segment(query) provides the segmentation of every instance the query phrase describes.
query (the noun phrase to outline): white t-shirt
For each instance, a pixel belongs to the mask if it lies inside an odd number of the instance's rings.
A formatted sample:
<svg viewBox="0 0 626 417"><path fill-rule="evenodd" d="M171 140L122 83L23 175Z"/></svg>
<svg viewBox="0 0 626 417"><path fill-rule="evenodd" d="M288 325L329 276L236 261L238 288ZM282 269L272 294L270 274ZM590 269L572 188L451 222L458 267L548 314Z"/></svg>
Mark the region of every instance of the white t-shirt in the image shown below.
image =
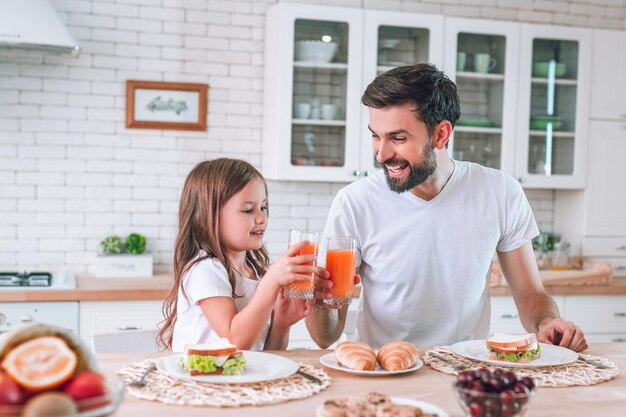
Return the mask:
<svg viewBox="0 0 626 417"><path fill-rule="evenodd" d="M357 263L363 287L358 307L356 340L362 340L376 347L392 341L405 340L421 346L444 345L488 336L490 321L488 278L494 251L507 252L520 247L539 233L533 214L521 187L512 177L494 169L486 168L474 163L454 161L455 169L444 189L432 200L426 201L409 192L399 194L390 190L382 171L351 184L339 191L332 204L323 236L351 236L357 240Z"/></svg>
<svg viewBox="0 0 626 417"><path fill-rule="evenodd" d="M214 297L232 297L232 289L226 269L220 261L214 258L207 258L194 265L186 274L178 291L177 312L177 320L174 326L172 348L172 352L183 352L186 344L192 344L203 343L219 339L217 334L210 325L198 303L204 299ZM235 274L236 278L235 294L242 296L233 299L238 311L242 310L250 301L259 283L258 279L243 278ZM262 350L269 328L270 320L268 320L259 339L252 348L252 350ZM206 256L206 252L200 251L199 256ZM188 300L182 292L183 286Z"/></svg>

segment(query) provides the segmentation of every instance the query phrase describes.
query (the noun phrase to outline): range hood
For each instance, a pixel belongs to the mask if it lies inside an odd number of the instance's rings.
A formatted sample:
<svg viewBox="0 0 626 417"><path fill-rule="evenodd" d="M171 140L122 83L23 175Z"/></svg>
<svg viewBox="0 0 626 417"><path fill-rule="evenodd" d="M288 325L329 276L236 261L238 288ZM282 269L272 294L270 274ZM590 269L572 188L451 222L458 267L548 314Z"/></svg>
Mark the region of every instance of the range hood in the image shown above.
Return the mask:
<svg viewBox="0 0 626 417"><path fill-rule="evenodd" d="M30 51L57 54L70 54L77 57L81 50L72 36L59 18L56 12L48 0L0 0L0 52L7 51Z"/></svg>

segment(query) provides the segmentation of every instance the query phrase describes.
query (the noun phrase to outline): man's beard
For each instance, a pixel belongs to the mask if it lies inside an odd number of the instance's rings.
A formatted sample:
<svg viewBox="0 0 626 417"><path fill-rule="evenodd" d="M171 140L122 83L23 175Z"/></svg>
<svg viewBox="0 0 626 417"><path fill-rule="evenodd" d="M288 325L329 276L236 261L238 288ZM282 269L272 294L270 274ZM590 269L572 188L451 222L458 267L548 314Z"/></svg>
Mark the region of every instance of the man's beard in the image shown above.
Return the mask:
<svg viewBox="0 0 626 417"><path fill-rule="evenodd" d="M430 139L424 148L424 158L419 164L413 165L409 164L410 171L406 178L398 178L390 177L386 165L396 165L409 162L402 159L392 159L384 162L383 167L389 188L393 191L399 193L408 191L421 184L433 174L437 166L436 156L431 144Z"/></svg>

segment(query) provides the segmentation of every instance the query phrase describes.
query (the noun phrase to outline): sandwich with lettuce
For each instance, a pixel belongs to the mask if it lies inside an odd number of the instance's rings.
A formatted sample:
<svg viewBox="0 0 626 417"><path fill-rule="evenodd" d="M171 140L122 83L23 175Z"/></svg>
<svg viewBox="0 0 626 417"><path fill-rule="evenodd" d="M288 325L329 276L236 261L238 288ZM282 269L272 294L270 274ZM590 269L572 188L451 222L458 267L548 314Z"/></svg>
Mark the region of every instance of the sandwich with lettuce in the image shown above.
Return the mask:
<svg viewBox="0 0 626 417"><path fill-rule="evenodd" d="M241 351L226 338L222 338L215 341L201 344L189 345L185 346L185 354L181 359L181 365L186 372L191 376L206 375L240 375L246 369L246 361Z"/></svg>
<svg viewBox="0 0 626 417"><path fill-rule="evenodd" d="M488 359L520 363L527 363L540 358L541 346L537 341L535 334L531 333L518 335L502 333L496 332L486 340L486 344L488 351Z"/></svg>

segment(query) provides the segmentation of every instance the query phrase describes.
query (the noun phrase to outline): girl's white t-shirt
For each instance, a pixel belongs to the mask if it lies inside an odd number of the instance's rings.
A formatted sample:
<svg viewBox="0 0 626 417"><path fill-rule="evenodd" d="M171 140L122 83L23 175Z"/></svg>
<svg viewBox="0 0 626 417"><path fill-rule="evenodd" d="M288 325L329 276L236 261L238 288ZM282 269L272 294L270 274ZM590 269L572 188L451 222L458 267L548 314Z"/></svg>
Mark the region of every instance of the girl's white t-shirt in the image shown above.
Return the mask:
<svg viewBox="0 0 626 417"><path fill-rule="evenodd" d="M172 348L172 352L184 352L185 345L209 342L220 338L209 323L198 303L202 300L213 297L232 297L232 289L225 266L218 260L214 258L207 258L194 265L186 274L178 291L177 312L177 319L174 326ZM236 282L235 293L240 297L232 298L239 312L248 305L260 281L236 275ZM270 319L268 319L260 337L251 350L262 350L269 329ZM206 252L201 250L197 257L206 256Z"/></svg>

